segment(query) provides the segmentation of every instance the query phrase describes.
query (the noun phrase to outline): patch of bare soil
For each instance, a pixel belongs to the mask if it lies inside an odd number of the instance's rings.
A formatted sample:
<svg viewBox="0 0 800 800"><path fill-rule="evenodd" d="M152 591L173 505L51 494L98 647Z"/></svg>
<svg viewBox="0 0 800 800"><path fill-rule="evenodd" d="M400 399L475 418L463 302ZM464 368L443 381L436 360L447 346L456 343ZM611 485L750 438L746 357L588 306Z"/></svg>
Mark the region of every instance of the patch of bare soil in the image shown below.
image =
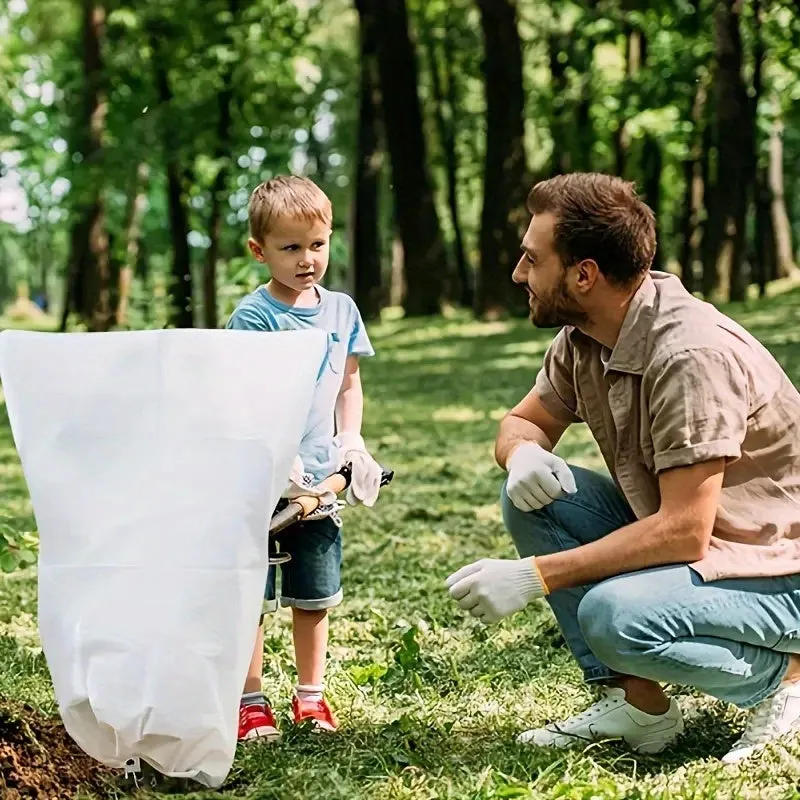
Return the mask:
<svg viewBox="0 0 800 800"><path fill-rule="evenodd" d="M58 718L52 719L46 718L28 706L22 705L10 708L0 707L0 799L5 800L71 800L79 791L96 793L100 798L107 795L112 773L82 751L69 736Z"/></svg>

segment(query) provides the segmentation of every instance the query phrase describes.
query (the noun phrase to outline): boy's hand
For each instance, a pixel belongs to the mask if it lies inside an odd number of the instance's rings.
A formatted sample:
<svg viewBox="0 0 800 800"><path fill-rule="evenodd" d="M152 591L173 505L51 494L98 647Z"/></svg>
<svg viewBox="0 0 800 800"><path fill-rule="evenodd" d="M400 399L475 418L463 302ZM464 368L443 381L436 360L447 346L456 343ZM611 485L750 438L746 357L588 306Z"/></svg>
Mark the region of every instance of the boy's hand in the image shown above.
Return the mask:
<svg viewBox="0 0 800 800"><path fill-rule="evenodd" d="M346 500L351 506L361 503L369 507L373 506L378 498L382 474L382 468L367 451L363 438L359 434L345 430L334 439L340 450L342 461L351 465L352 473L351 482L346 494Z"/></svg>

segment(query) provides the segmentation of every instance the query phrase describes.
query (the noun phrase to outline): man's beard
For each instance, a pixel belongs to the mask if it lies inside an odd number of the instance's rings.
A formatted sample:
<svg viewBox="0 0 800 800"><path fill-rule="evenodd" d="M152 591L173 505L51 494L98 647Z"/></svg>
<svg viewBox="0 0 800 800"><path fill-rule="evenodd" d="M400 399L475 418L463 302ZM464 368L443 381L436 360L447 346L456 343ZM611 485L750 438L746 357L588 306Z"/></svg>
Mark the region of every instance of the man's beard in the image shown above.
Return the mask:
<svg viewBox="0 0 800 800"><path fill-rule="evenodd" d="M556 288L543 295L532 295L529 289L529 304L530 312L529 317L534 326L538 328L553 328L567 325L578 326L588 321L588 315L577 304L569 294L566 285L566 281L562 279ZM535 297L532 308L530 301Z"/></svg>

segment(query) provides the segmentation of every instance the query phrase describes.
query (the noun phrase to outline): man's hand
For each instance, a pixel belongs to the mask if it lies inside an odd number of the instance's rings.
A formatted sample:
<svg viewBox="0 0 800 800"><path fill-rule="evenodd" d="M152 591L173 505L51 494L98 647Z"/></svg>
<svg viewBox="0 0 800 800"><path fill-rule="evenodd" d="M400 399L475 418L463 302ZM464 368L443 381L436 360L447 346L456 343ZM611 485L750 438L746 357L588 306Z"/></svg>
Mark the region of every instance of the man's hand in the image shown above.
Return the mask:
<svg viewBox="0 0 800 800"><path fill-rule="evenodd" d="M573 474L565 461L534 442L523 442L515 448L507 463L508 472L507 491L509 498L515 507L522 511L526 512L540 509L567 494L574 494L577 490Z"/></svg>
<svg viewBox="0 0 800 800"><path fill-rule="evenodd" d="M351 506L360 503L369 507L373 506L378 498L382 474L382 468L369 453L366 448L363 438L359 434L349 431L344 431L336 436L335 441L340 450L342 463L350 463L352 470L351 482L346 494L346 500Z"/></svg>
<svg viewBox="0 0 800 800"><path fill-rule="evenodd" d="M537 569L534 557L518 560L483 559L466 566L449 576L446 581L451 597L465 610L485 623L493 623L526 607L533 599L544 596L547 592Z"/></svg>

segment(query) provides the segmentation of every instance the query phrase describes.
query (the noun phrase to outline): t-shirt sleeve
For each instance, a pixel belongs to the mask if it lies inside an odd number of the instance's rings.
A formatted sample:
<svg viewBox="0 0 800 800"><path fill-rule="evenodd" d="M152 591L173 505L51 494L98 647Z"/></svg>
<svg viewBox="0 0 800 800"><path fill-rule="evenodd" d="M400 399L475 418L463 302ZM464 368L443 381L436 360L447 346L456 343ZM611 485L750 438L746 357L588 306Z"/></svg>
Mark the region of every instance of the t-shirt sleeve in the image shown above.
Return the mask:
<svg viewBox="0 0 800 800"><path fill-rule="evenodd" d="M374 356L375 352L370 340L365 326L359 311L354 301L351 301L352 307L352 317L351 328L349 333L347 354L362 357Z"/></svg>
<svg viewBox="0 0 800 800"><path fill-rule="evenodd" d="M741 446L746 434L749 411L748 379L739 361L725 352L708 347L678 352L644 378L649 388L649 411L656 472L675 467L691 465L719 458L734 460L741 456Z"/></svg>
<svg viewBox="0 0 800 800"><path fill-rule="evenodd" d="M238 330L271 331L276 329L271 325L268 316L260 312L250 304L242 304L235 309L229 318L225 326L226 329Z"/></svg>
<svg viewBox="0 0 800 800"><path fill-rule="evenodd" d="M547 350L534 387L544 408L555 418L566 423L578 423L582 421L577 411L577 400L574 379L573 351L566 329L562 329L553 340Z"/></svg>

